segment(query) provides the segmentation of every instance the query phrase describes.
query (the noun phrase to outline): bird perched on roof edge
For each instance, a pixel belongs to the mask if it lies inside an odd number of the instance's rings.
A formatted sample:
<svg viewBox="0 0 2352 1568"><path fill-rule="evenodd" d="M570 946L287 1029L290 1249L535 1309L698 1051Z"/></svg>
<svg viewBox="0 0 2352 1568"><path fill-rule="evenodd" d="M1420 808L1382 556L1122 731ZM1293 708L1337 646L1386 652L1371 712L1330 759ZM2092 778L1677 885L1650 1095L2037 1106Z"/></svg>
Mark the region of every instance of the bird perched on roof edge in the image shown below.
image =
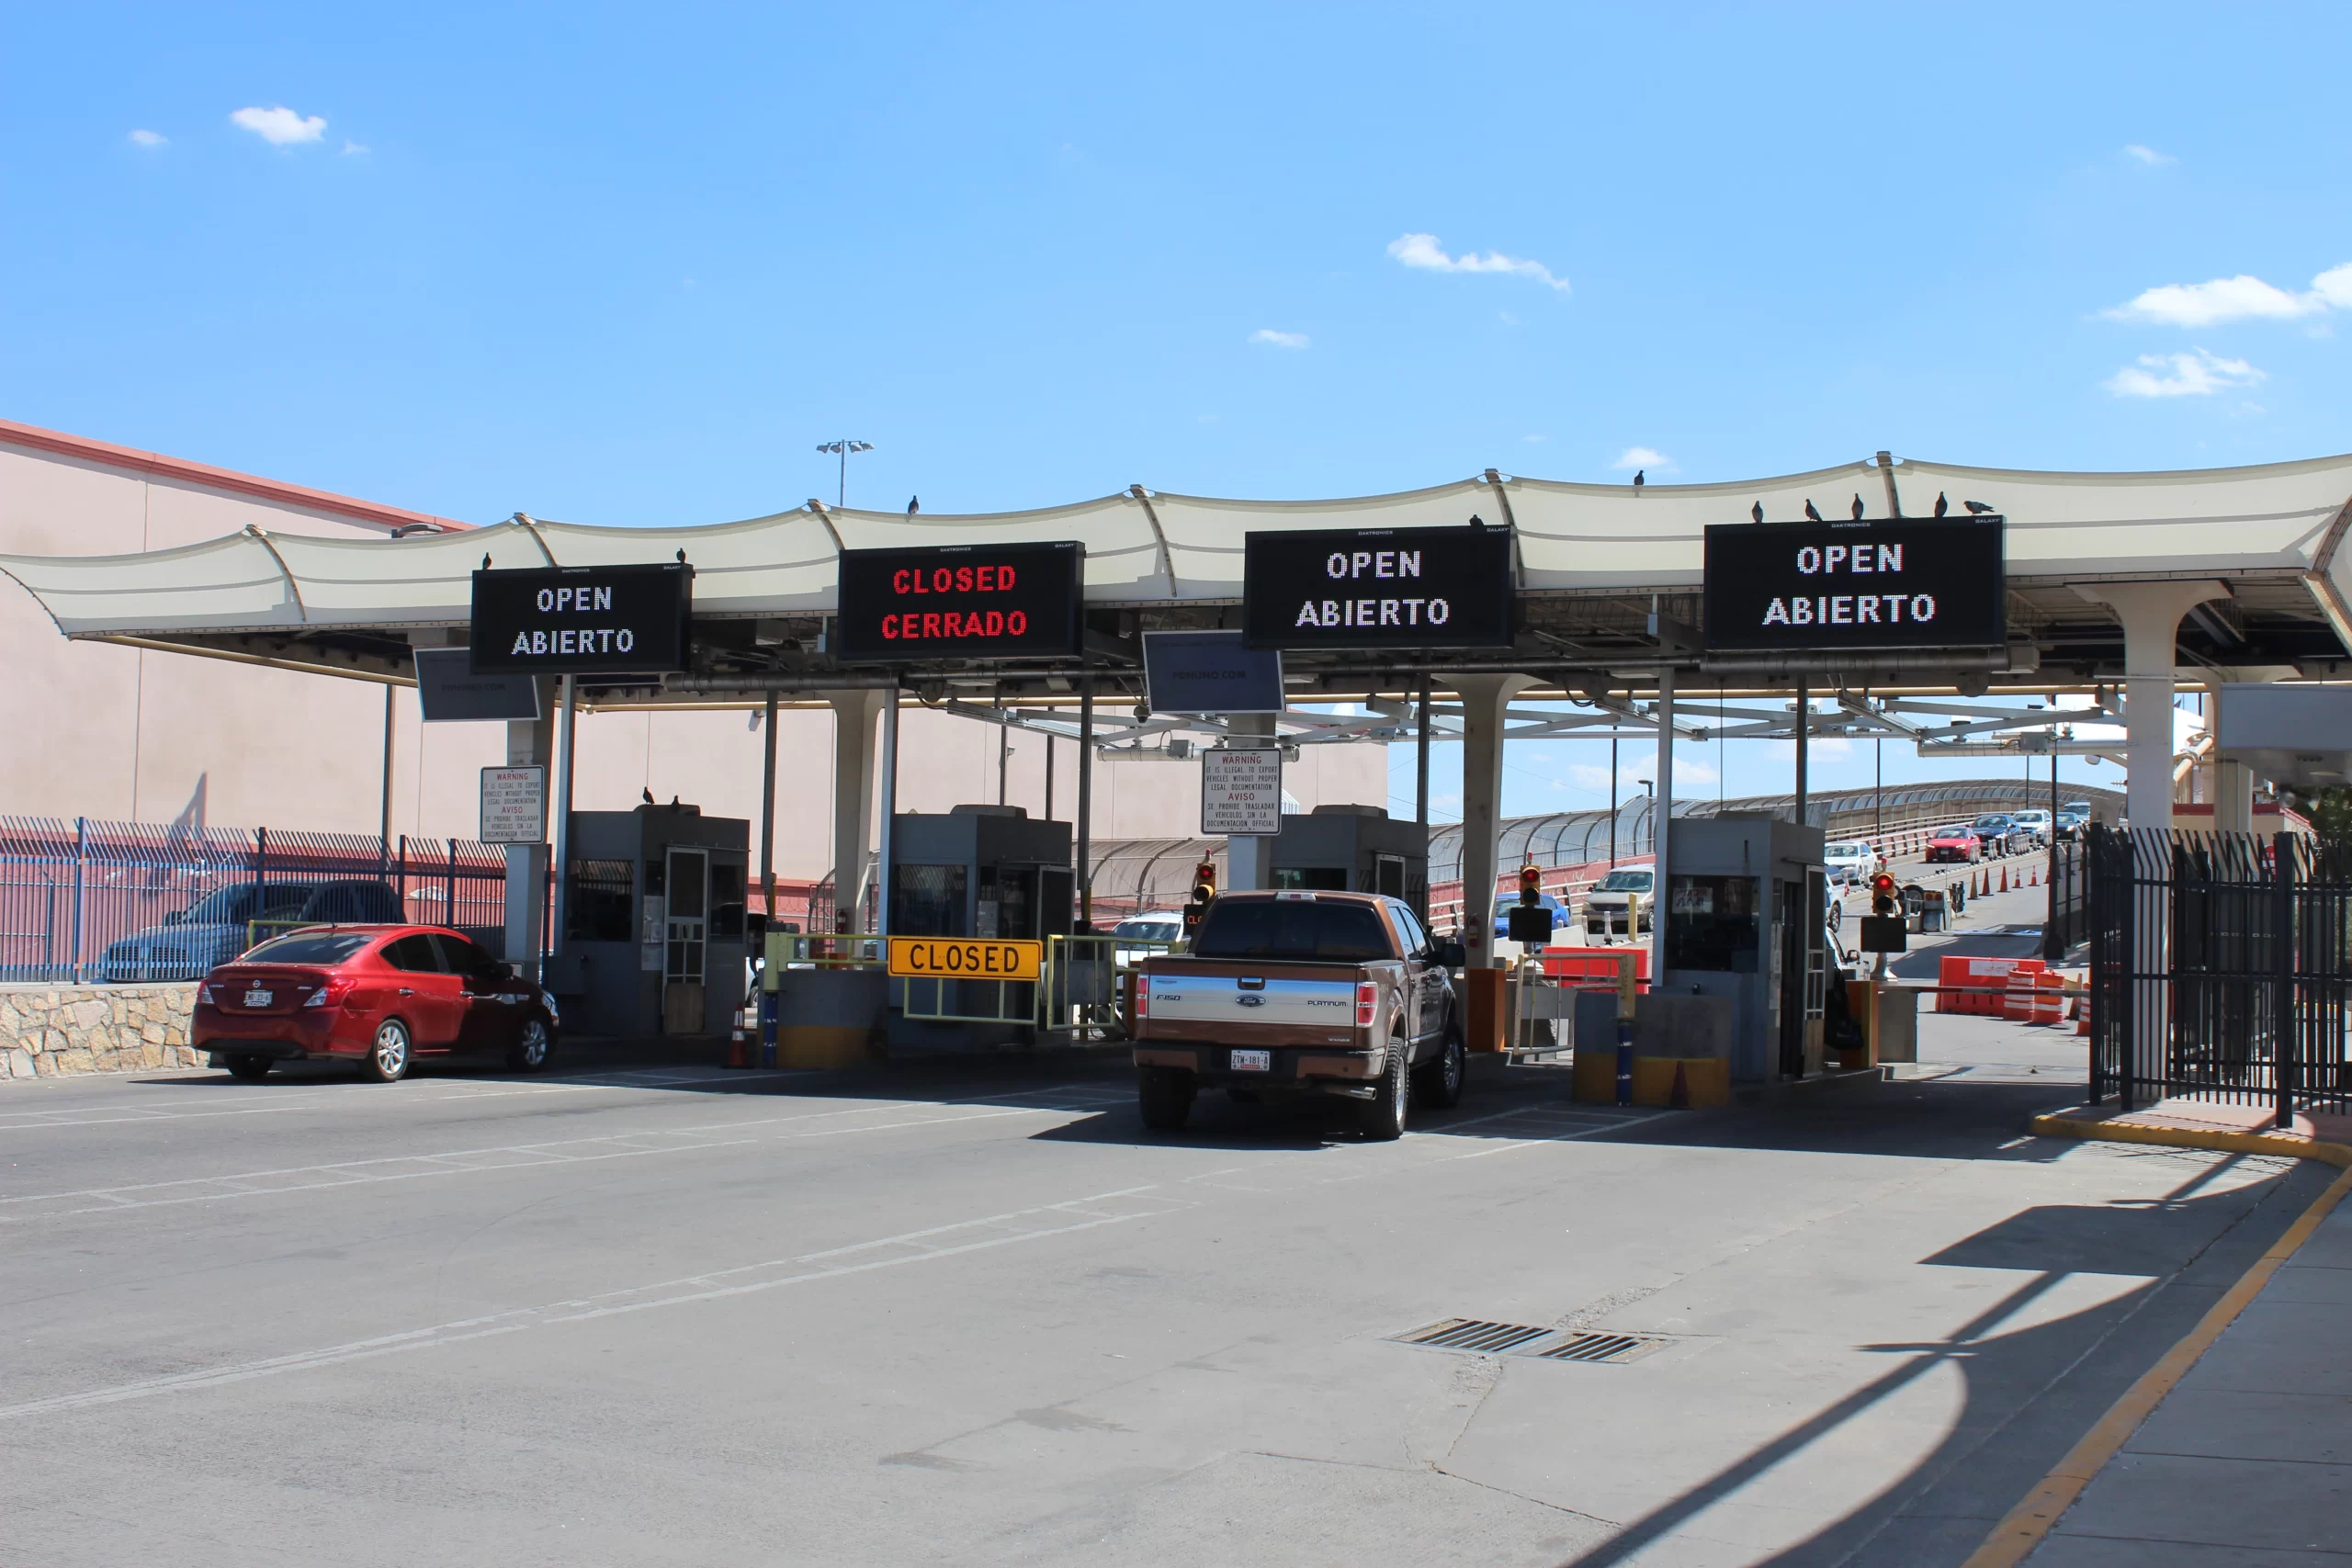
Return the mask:
<svg viewBox="0 0 2352 1568"><path fill-rule="evenodd" d="M1760 525L1764 522L1764 511L1759 501L1754 503L1751 508L1751 516L1754 523Z"/></svg>
<svg viewBox="0 0 2352 1568"><path fill-rule="evenodd" d="M1633 486L1637 491L1645 484L1645 469L1638 468L1631 482Z"/></svg>
<svg viewBox="0 0 2352 1568"><path fill-rule="evenodd" d="M656 804L656 800L649 787L641 787L642 803L649 806Z"/></svg>
<svg viewBox="0 0 2352 1568"><path fill-rule="evenodd" d="M1972 514L1980 516L1993 513L1996 509L1989 504L1975 501L1966 501L1962 503Z"/></svg>
<svg viewBox="0 0 2352 1568"><path fill-rule="evenodd" d="M1824 517L1811 500L1807 498L1804 502L1804 513L1809 520L1815 522L1825 521Z"/></svg>
<svg viewBox="0 0 2352 1568"><path fill-rule="evenodd" d="M919 496L911 496L907 508L907 514L910 517L919 513L920 506Z"/></svg>
<svg viewBox="0 0 2352 1568"><path fill-rule="evenodd" d="M1863 518L1865 511L1864 503L1857 491L1853 498L1851 505L1851 514L1854 520L1858 521Z"/></svg>
<svg viewBox="0 0 2352 1568"><path fill-rule="evenodd" d="M1947 514L1949 508L1949 502L1945 493L1940 491L1934 505L1933 515L1937 518L1942 518Z"/></svg>

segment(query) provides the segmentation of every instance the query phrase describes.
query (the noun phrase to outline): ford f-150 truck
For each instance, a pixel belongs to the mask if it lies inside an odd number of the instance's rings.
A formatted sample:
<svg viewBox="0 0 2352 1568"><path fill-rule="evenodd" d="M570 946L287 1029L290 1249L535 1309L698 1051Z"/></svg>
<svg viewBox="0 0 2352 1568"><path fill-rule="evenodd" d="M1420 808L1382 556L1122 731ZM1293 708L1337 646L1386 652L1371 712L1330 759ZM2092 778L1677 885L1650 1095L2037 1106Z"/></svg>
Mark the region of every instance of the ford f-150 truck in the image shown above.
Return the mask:
<svg viewBox="0 0 2352 1568"><path fill-rule="evenodd" d="M1366 894L1278 891L1227 893L1209 904L1187 953L1149 956L1135 982L1132 1021L1141 1117L1154 1130L1180 1129L1202 1087L1223 1087L1260 1100L1301 1093L1340 1096L1357 1102L1360 1129L1369 1137L1390 1140L1403 1134L1409 1102L1440 1109L1459 1101L1465 1076L1464 1036L1447 968L1464 961L1460 943L1438 941L1397 899Z"/></svg>

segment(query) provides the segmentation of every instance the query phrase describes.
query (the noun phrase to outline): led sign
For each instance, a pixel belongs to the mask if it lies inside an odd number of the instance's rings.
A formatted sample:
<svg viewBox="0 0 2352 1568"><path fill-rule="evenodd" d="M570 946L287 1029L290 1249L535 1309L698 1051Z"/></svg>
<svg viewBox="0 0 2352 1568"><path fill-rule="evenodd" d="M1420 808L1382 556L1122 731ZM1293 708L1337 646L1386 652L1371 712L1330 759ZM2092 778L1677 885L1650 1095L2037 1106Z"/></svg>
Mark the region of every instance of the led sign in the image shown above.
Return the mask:
<svg viewBox="0 0 2352 1568"><path fill-rule="evenodd" d="M469 669L474 673L626 674L677 672L687 670L693 568L679 562L650 565L478 570L473 573Z"/></svg>
<svg viewBox="0 0 2352 1568"><path fill-rule="evenodd" d="M1973 649L1999 646L2006 637L2006 592L2003 519L1988 516L1962 519L1810 524L1718 525L1704 529L1704 636L1707 651L1801 651L1831 653L1903 649Z"/></svg>
<svg viewBox="0 0 2352 1568"><path fill-rule="evenodd" d="M1399 648L1498 648L1510 645L1512 629L1513 553L1510 529L1477 527L1252 532L1246 536L1243 629L1250 647L1327 650Z"/></svg>
<svg viewBox="0 0 2352 1568"><path fill-rule="evenodd" d="M838 658L846 662L897 662L1023 657L1075 657L1080 651L1084 551L1075 541L994 546L951 546L844 551L840 558Z"/></svg>

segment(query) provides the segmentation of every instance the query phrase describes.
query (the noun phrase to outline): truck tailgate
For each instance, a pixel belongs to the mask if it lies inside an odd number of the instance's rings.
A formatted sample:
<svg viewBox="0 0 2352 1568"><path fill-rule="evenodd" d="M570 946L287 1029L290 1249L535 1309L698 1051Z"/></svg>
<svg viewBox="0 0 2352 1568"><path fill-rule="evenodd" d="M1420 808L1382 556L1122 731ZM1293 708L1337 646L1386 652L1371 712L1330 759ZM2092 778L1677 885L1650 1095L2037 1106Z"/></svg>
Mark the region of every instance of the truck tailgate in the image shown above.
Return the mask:
<svg viewBox="0 0 2352 1568"><path fill-rule="evenodd" d="M1207 975L1171 972L1148 975L1148 1018L1152 1025L1171 1022L1211 1022L1224 1024L1300 1026L1340 1030L1352 1027L1355 983L1351 972L1349 978L1314 979Z"/></svg>

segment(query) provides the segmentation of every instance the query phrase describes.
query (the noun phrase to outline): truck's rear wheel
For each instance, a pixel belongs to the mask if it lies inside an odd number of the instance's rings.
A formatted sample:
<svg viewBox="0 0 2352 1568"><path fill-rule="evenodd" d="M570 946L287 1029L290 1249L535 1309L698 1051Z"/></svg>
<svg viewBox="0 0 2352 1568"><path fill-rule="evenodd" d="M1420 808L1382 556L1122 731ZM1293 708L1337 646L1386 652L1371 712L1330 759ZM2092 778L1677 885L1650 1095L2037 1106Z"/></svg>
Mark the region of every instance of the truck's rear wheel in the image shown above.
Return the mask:
<svg viewBox="0 0 2352 1568"><path fill-rule="evenodd" d="M1141 1118L1147 1127L1159 1131L1178 1131L1185 1125L1198 1089L1194 1074L1180 1068L1147 1066L1138 1070L1138 1100Z"/></svg>
<svg viewBox="0 0 2352 1568"><path fill-rule="evenodd" d="M1385 1142L1400 1137L1406 1127L1410 1091L1409 1049L1401 1039L1393 1041L1387 1051L1385 1069L1376 1086L1378 1091L1373 1100L1360 1105L1360 1130L1367 1139Z"/></svg>

